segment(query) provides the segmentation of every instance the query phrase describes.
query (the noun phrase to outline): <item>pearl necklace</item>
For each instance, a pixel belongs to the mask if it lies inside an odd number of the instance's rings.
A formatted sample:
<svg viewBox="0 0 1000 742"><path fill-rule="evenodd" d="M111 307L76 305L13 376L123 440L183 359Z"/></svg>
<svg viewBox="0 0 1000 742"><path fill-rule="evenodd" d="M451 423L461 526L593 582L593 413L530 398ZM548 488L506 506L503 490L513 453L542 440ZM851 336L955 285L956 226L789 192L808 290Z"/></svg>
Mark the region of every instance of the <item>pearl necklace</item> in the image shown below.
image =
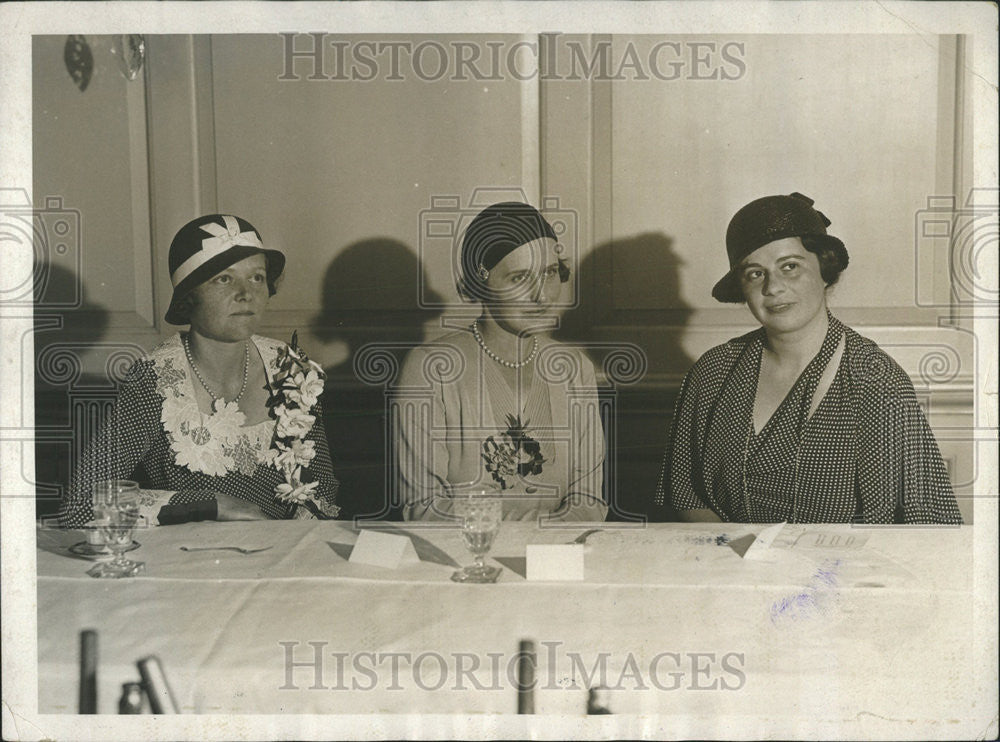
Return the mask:
<svg viewBox="0 0 1000 742"><path fill-rule="evenodd" d="M533 339L533 344L532 349L528 356L523 360L519 362L512 362L502 359L497 355L487 346L478 329L478 320L471 325L472 331L477 342L485 353L494 361L508 368L517 369L524 367L533 361L538 349L538 339L536 335Z"/></svg>
<svg viewBox="0 0 1000 742"><path fill-rule="evenodd" d="M186 334L183 338L183 344L186 356L195 375L205 390L212 399L213 404L221 398L215 394L204 379L195 363L189 347L188 337ZM243 395L247 387L248 379L249 357L249 345L245 342L245 348L243 374L243 381L240 391L232 401L234 403L238 402Z"/></svg>

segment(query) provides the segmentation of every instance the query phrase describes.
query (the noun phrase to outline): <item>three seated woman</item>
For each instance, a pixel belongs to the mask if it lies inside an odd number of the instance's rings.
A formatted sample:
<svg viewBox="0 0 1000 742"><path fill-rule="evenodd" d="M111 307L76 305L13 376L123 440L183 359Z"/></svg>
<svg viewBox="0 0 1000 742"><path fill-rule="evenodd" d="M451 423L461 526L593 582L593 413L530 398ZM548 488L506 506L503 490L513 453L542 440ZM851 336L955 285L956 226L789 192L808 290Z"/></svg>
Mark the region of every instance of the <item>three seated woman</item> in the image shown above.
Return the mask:
<svg viewBox="0 0 1000 742"><path fill-rule="evenodd" d="M653 501L687 521L921 523L962 522L941 455L906 372L879 347L837 320L827 308L826 293L849 263L847 249L825 229L830 223L805 195L757 198L733 216L725 237L730 269L712 290L719 302L744 302L761 327L704 353L685 377L673 417ZM89 444L60 507L63 524L78 527L92 518L90 492L96 480L141 477L143 487L168 493L152 512L160 524L207 519L337 517L337 488L321 412L322 370L298 348L255 334L285 263L283 253L264 246L256 229L239 217L215 214L197 218L179 230L170 247L169 264L174 291L166 320L191 329L175 334L134 364L122 386L110 418ZM484 490L502 496L504 519L585 521L604 520L608 512L604 482L605 442L593 365L582 350L551 339L563 285L571 273L554 230L541 213L525 203L509 202L487 207L468 225L460 246L459 292L469 303L482 305L478 316L409 352L392 396L389 430L396 457L390 493L407 520L449 519L456 494Z"/></svg>

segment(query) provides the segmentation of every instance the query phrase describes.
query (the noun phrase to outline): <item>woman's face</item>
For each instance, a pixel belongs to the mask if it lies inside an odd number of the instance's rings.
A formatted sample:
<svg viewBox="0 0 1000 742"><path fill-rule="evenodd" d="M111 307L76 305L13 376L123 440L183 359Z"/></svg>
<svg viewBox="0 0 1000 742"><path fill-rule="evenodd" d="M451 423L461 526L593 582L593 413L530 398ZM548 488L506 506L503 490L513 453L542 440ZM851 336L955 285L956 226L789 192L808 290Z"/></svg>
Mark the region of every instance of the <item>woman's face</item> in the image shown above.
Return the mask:
<svg viewBox="0 0 1000 742"><path fill-rule="evenodd" d="M190 313L191 328L202 336L223 342L235 342L246 340L256 331L269 299L266 270L266 257L258 253L233 264L193 290L194 305Z"/></svg>
<svg viewBox="0 0 1000 742"><path fill-rule="evenodd" d="M739 280L749 308L756 319L770 332L792 332L806 326L821 313L825 316L826 308L825 292L826 286L821 274L818 256L806 250L798 236L772 241L757 249L741 262L739 272Z"/></svg>
<svg viewBox="0 0 1000 742"><path fill-rule="evenodd" d="M558 256L555 250L557 242L550 238L542 238L520 246L505 256L489 273L486 284L495 297L486 304L486 309L495 320L508 331L518 334L540 329L540 319L552 314L552 304L558 300L561 290Z"/></svg>

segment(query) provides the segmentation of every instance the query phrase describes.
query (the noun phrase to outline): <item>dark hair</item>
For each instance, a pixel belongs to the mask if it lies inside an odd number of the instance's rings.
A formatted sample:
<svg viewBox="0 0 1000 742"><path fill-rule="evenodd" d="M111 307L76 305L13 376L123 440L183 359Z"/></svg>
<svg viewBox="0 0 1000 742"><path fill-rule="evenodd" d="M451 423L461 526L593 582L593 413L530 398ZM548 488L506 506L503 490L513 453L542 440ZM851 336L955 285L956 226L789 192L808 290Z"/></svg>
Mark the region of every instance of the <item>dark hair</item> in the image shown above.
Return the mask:
<svg viewBox="0 0 1000 742"><path fill-rule="evenodd" d="M185 324L190 324L190 314L197 302L195 286L191 291L174 303L174 315ZM281 282L282 275L281 271L273 262L267 254L265 254L266 268L266 279L269 297L274 297Z"/></svg>
<svg viewBox="0 0 1000 742"><path fill-rule="evenodd" d="M817 255L821 276L828 288L836 284L841 274L848 265L846 258L842 262L836 250L832 248L822 239L818 239L812 235L804 235L799 237L805 249Z"/></svg>
<svg viewBox="0 0 1000 742"><path fill-rule="evenodd" d="M846 251L842 256L825 241L823 237L819 237L812 235L802 235L798 237L806 250L816 255L818 260L821 276L827 288L831 287L837 283L841 274L848 265ZM744 303L745 299L740 281L740 271L738 266L728 274L724 291L720 286L719 300L732 303Z"/></svg>

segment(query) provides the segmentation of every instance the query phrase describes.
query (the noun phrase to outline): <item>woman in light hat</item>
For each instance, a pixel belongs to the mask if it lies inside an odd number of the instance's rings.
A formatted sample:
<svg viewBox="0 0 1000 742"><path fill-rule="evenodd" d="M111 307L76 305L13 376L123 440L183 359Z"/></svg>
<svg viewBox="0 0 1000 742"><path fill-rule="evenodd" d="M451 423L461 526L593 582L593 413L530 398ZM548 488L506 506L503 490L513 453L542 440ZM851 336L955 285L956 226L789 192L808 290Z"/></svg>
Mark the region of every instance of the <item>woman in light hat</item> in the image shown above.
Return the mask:
<svg viewBox="0 0 1000 742"><path fill-rule="evenodd" d="M554 518L570 521L604 520L607 510L603 496L604 436L599 412L594 367L581 351L553 340L546 333L556 326L553 310L570 272L553 228L533 206L510 201L487 207L474 218L465 232L458 257L458 289L465 299L482 303L482 313L474 322L414 349L406 359L393 401L401 505L405 519L435 519L449 516L455 491L467 488L493 490L502 495L504 519Z"/></svg>
<svg viewBox="0 0 1000 742"><path fill-rule="evenodd" d="M66 526L80 526L92 518L91 492L97 480L139 479L146 512L158 524L210 519L220 520L336 516L337 481L334 477L318 399L323 387L323 370L296 347L255 334L285 263L283 253L263 246L259 232L245 220L231 215L212 214L194 219L179 230L171 243L168 260L174 292L165 318L170 324L191 326L166 340L132 366L121 386L112 413L79 462L61 508L61 519Z"/></svg>
<svg viewBox="0 0 1000 742"><path fill-rule="evenodd" d="M938 446L916 399L912 383L904 370L873 342L840 323L827 309L826 293L849 263L845 245L825 230L830 223L807 196L795 194L760 198L743 207L730 222L726 238L730 270L713 288L713 297L722 302L745 302L761 328L707 351L686 375L675 411L656 495L657 504L670 503L681 520L767 522L958 523L962 522Z"/></svg>

